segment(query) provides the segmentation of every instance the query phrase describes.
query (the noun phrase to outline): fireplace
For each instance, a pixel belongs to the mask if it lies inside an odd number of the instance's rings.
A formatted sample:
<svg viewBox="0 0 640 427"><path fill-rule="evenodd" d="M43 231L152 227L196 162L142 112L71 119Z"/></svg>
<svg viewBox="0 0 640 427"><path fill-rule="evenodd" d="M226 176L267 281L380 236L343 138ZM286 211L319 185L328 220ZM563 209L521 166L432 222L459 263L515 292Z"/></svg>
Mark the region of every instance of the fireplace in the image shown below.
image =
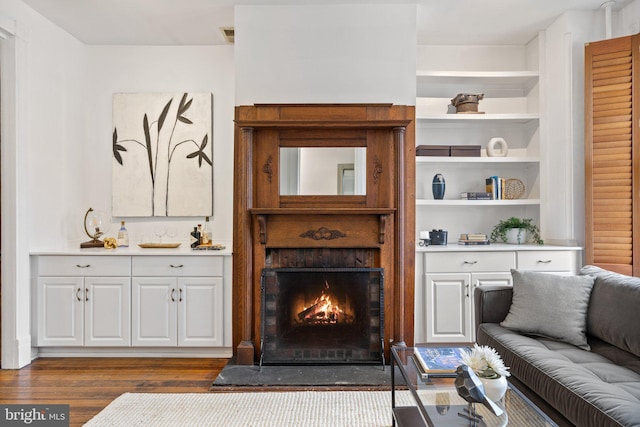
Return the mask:
<svg viewBox="0 0 640 427"><path fill-rule="evenodd" d="M261 340L261 364L357 363L384 363L384 324L383 271L379 268L265 268L262 273L261 288L262 301Z"/></svg>
<svg viewBox="0 0 640 427"><path fill-rule="evenodd" d="M414 276L415 142L414 107L383 104L262 104L236 107L234 156L233 329L234 355L238 364L253 364L262 360L266 363L384 362L389 359L390 345L413 344ZM289 180L298 175L282 152L325 147L354 149L360 154L354 159L363 192L355 194L292 193L287 190L295 187ZM305 278L306 285L297 285L287 278L280 279L281 268L367 268L368 272L351 271L352 276L363 274L369 279L356 278L354 286L333 278L315 282ZM319 314L312 309L312 319L304 320L307 311L324 292L335 292L339 309L347 311L346 316L339 311ZM336 173L331 166L320 171L328 177ZM290 271L286 275L303 276L310 272ZM314 271L313 275L326 277L329 271ZM261 294L263 285L268 290L265 295ZM287 185L283 191L283 176ZM272 285L278 288L270 294ZM363 312L368 320L361 319Z"/></svg>

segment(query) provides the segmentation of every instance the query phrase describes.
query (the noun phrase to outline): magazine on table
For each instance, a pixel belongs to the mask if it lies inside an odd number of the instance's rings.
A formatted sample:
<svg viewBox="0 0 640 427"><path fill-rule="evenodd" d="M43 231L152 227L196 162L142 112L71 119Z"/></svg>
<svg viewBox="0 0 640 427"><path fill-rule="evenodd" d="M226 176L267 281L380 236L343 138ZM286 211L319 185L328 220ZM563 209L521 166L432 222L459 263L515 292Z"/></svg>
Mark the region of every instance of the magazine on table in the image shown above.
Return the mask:
<svg viewBox="0 0 640 427"><path fill-rule="evenodd" d="M417 367L423 378L430 377L456 377L456 368L462 364L462 355L471 350L467 347L436 347L418 346L414 348L414 358Z"/></svg>

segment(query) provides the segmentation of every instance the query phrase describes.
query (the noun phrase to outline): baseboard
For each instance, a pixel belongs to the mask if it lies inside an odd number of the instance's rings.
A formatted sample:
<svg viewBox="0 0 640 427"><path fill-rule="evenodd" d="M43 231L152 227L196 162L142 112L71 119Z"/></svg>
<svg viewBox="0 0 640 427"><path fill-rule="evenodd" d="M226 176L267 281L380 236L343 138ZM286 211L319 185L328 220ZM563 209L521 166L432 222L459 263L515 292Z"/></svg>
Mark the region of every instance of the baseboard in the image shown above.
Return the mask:
<svg viewBox="0 0 640 427"><path fill-rule="evenodd" d="M38 357L133 357L168 358L172 357L181 358L228 358L232 357L232 348L211 348L207 347L199 348L116 348L85 348L51 347L42 347L38 349Z"/></svg>

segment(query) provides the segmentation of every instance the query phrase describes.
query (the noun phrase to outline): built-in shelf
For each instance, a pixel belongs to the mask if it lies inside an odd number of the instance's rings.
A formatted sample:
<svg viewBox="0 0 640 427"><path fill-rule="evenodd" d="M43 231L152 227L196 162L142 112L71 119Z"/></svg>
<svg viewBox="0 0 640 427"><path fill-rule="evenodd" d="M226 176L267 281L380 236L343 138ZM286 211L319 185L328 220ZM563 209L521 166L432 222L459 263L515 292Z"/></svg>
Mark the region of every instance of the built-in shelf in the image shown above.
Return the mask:
<svg viewBox="0 0 640 427"><path fill-rule="evenodd" d="M516 164L520 163L525 164L536 164L540 162L540 159L536 157L464 157L451 157L429 156L416 156L416 163L435 164L442 164L446 163L453 164L467 163L498 164Z"/></svg>
<svg viewBox="0 0 640 427"><path fill-rule="evenodd" d="M432 97L451 97L460 92L460 88L464 87L464 91L468 93L484 93L486 97L519 97L526 96L537 83L539 79L539 72L526 70L520 71L443 71L423 70L416 73L417 93L419 97L427 96Z"/></svg>
<svg viewBox="0 0 640 427"><path fill-rule="evenodd" d="M540 205L540 199L526 199L504 200L470 200L448 199L439 200L431 199L416 199L416 206L443 206L441 207L450 206L515 206Z"/></svg>
<svg viewBox="0 0 640 427"><path fill-rule="evenodd" d="M505 124L509 123L520 124L540 121L539 120L540 117L538 113L515 113L511 114L507 113L495 113L491 114L420 114L415 116L418 122L423 121L433 123L472 123L476 124L483 123L495 123L497 122Z"/></svg>

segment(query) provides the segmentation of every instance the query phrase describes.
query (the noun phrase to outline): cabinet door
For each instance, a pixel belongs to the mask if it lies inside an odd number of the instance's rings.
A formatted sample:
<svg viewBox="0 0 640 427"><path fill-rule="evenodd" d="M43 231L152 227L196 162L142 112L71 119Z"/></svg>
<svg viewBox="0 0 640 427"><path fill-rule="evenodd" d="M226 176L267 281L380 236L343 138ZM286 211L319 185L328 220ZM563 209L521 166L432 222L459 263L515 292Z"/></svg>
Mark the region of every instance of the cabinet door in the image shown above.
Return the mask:
<svg viewBox="0 0 640 427"><path fill-rule="evenodd" d="M513 286L511 272L494 272L492 273L475 273L471 275L472 288L475 295L475 289L484 286L492 286L496 285L503 286ZM471 321L472 325L471 332L472 341L475 341L475 333L477 325L475 323L475 304L474 304L473 295L470 299L471 313Z"/></svg>
<svg viewBox="0 0 640 427"><path fill-rule="evenodd" d="M471 342L472 323L470 297L470 285L471 275L466 273L452 274L425 274L426 290L426 324L428 342Z"/></svg>
<svg viewBox="0 0 640 427"><path fill-rule="evenodd" d="M83 287L83 277L39 277L38 281L37 300L37 342L38 346L83 346Z"/></svg>
<svg viewBox="0 0 640 427"><path fill-rule="evenodd" d="M107 278L87 277L85 283L84 301L85 305L85 318L84 341L85 346L129 346L131 342L131 283L128 277Z"/></svg>
<svg viewBox="0 0 640 427"><path fill-rule="evenodd" d="M177 305L178 291L176 278L152 277L137 277L132 279L132 346L177 346Z"/></svg>
<svg viewBox="0 0 640 427"><path fill-rule="evenodd" d="M223 346L223 282L222 278L178 278L179 293L178 298L178 346Z"/></svg>

